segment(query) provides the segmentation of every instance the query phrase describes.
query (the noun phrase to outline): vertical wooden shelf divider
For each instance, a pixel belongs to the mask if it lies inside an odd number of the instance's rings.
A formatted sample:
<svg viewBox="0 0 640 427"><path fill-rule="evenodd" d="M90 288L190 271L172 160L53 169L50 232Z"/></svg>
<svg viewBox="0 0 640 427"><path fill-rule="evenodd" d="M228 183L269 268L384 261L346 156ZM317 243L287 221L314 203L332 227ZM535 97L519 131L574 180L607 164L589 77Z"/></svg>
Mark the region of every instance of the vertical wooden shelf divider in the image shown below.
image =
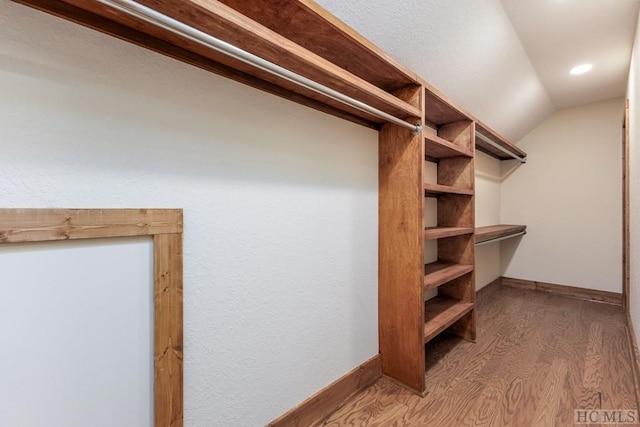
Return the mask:
<svg viewBox="0 0 640 427"><path fill-rule="evenodd" d="M379 134L379 340L383 374L421 394L425 391L425 357L423 337L423 320L424 316L422 283L424 276L423 214L424 204L423 178L424 156L424 142L422 134L416 134L395 125L384 125ZM405 90L395 94L402 99L424 109L423 87L417 86L411 90Z"/></svg>

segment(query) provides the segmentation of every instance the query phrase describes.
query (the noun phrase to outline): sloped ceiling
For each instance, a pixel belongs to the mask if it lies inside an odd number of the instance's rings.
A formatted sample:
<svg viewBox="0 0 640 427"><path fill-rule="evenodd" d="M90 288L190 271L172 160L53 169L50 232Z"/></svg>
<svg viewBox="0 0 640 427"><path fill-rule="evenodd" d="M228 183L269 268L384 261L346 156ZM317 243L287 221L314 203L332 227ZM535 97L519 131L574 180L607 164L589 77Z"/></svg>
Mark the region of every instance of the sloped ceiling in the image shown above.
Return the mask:
<svg viewBox="0 0 640 427"><path fill-rule="evenodd" d="M624 95L640 0L551 0L539 1L501 0L503 6L548 93L556 108L564 108ZM582 63L590 63L594 66L591 72L580 76L571 76L568 72L571 68Z"/></svg>
<svg viewBox="0 0 640 427"><path fill-rule="evenodd" d="M420 75L456 102L515 143L557 107L564 107L623 95L633 36L633 22L637 16L639 0L604 1L600 0L446 0L350 0L317 0L317 2ZM578 54L577 46L583 45L579 38L573 42L575 53L568 46L573 31L557 22L562 18L549 18L555 6L566 7L564 23L581 29L580 34L585 34L594 28L594 22L598 22L590 40L581 52L595 49L616 51L615 69L598 83L582 79L574 88L568 87L576 81L568 80L569 65L588 57ZM599 12L580 13L569 20L570 9L579 10L584 3L600 3ZM615 22L620 28L619 34L599 43L594 42L610 31ZM621 13L632 16L620 25ZM604 20L597 17L615 15ZM618 2L626 6L614 7Z"/></svg>

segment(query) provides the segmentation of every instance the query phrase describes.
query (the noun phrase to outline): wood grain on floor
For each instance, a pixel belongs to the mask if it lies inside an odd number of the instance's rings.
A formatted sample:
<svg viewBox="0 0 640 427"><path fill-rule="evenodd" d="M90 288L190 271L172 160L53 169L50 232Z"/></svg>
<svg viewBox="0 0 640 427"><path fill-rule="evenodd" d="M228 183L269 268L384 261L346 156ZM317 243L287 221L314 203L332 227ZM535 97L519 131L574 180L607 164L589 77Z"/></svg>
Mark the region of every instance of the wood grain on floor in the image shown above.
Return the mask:
<svg viewBox="0 0 640 427"><path fill-rule="evenodd" d="M574 409L637 409L624 313L620 306L558 296L531 290L499 287L497 291L484 294L477 302L478 335L476 344L445 334L436 338L426 346L426 380L428 393L423 399L384 377L355 396L321 425L330 426L488 426L534 426L549 427L574 425Z"/></svg>

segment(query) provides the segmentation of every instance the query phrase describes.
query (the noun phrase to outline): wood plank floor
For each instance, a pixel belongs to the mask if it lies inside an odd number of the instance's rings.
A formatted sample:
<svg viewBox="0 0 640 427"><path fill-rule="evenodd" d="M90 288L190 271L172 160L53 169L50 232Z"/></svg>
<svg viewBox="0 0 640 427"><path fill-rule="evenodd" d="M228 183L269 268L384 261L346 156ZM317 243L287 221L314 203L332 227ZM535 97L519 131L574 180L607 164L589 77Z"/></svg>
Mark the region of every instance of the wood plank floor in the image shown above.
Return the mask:
<svg viewBox="0 0 640 427"><path fill-rule="evenodd" d="M385 378L355 396L321 425L332 426L510 426L574 426L574 409L637 409L634 390L625 319L621 307L613 305L557 296L531 290L496 287L480 297L477 304L478 336L476 344L445 334L427 344L426 377L428 394L422 399Z"/></svg>

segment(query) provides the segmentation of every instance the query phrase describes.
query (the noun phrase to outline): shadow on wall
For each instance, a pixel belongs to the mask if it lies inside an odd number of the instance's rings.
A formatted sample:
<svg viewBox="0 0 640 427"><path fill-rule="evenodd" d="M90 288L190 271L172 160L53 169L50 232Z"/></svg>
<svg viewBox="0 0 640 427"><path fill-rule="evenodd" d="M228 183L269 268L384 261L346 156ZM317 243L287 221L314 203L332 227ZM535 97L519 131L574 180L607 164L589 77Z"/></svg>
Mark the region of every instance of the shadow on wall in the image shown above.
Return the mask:
<svg viewBox="0 0 640 427"><path fill-rule="evenodd" d="M501 163L501 172L499 176L476 169L476 176L493 182L502 183L508 178L517 170L523 165L520 161L516 160L502 160Z"/></svg>
<svg viewBox="0 0 640 427"><path fill-rule="evenodd" d="M522 240L526 235L527 234L519 236L509 239L501 241L501 251L502 267L501 265L502 275L507 270L516 252L516 251ZM526 231L529 232L529 230Z"/></svg>

